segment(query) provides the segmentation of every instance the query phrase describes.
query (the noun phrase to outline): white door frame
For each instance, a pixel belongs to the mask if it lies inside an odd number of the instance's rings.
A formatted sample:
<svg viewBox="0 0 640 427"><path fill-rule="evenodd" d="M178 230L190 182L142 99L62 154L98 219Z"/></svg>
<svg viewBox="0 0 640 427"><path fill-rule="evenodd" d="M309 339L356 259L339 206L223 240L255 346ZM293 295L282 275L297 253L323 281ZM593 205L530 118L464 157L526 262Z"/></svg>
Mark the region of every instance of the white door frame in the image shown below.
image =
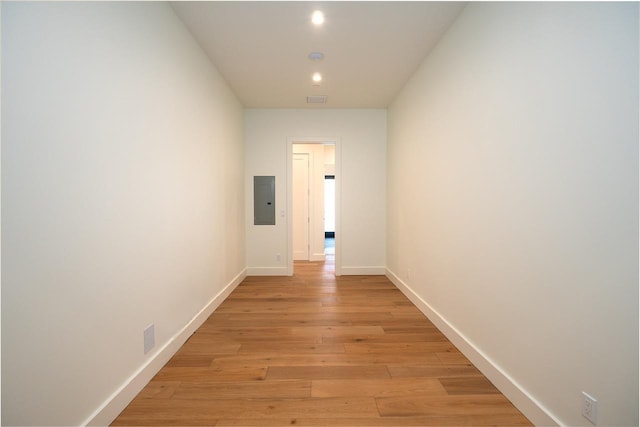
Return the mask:
<svg viewBox="0 0 640 427"><path fill-rule="evenodd" d="M286 156L287 180L287 243L287 275L293 276L293 221L292 181L293 143L309 144L335 144L335 176L336 182L335 199L335 234L335 275L340 277L341 273L341 210L341 142L340 137L287 137L287 142L286 146L287 150Z"/></svg>

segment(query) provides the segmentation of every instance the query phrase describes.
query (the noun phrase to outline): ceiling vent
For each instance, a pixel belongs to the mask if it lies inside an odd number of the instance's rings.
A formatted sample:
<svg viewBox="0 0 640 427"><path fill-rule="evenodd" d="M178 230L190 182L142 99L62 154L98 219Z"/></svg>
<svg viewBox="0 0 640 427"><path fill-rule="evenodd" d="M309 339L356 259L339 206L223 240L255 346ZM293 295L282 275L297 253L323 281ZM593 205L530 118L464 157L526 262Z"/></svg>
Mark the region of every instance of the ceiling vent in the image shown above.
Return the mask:
<svg viewBox="0 0 640 427"><path fill-rule="evenodd" d="M314 96L308 96L307 99L307 103L310 104L326 104L327 100L327 96L325 95L316 95Z"/></svg>

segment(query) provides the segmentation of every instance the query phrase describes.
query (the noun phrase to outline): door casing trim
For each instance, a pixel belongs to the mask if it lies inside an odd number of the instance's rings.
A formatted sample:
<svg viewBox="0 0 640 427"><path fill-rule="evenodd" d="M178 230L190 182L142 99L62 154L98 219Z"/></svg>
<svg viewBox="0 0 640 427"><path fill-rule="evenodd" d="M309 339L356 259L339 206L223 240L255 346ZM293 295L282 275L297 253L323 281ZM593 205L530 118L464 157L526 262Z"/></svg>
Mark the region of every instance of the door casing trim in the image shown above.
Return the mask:
<svg viewBox="0 0 640 427"><path fill-rule="evenodd" d="M287 275L293 276L293 225L292 218L293 212L292 189L292 173L293 151L293 144L335 144L335 177L336 181L335 198L335 226L336 230L335 245L335 275L338 276L342 275L341 250L341 239L342 235L341 228L341 137L307 137L287 137L286 142L286 175L287 197Z"/></svg>

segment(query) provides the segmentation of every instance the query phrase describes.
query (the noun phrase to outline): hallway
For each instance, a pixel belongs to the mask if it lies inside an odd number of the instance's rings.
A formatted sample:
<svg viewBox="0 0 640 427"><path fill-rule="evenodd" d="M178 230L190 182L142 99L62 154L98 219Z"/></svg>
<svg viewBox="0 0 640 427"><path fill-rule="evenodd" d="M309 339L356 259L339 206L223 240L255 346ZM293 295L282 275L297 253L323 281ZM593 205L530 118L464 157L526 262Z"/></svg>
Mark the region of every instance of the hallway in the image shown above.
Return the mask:
<svg viewBox="0 0 640 427"><path fill-rule="evenodd" d="M220 426L257 425L388 426L467 425L530 425L526 418L383 276L334 276L333 256L329 256L327 262L296 262L294 277L248 277L196 332L115 421L113 425L213 425Z"/></svg>

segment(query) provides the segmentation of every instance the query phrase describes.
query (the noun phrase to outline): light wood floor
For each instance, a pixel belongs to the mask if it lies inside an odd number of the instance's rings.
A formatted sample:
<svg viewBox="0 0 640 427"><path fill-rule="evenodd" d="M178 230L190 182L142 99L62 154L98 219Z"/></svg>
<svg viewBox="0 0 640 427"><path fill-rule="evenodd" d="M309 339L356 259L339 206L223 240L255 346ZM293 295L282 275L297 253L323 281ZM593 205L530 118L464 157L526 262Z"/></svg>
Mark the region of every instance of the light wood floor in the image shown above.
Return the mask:
<svg viewBox="0 0 640 427"><path fill-rule="evenodd" d="M408 299L383 276L334 276L333 263L296 263L294 277L248 277L198 330L120 415L112 425L315 426L435 426L532 425L411 303Z"/></svg>

